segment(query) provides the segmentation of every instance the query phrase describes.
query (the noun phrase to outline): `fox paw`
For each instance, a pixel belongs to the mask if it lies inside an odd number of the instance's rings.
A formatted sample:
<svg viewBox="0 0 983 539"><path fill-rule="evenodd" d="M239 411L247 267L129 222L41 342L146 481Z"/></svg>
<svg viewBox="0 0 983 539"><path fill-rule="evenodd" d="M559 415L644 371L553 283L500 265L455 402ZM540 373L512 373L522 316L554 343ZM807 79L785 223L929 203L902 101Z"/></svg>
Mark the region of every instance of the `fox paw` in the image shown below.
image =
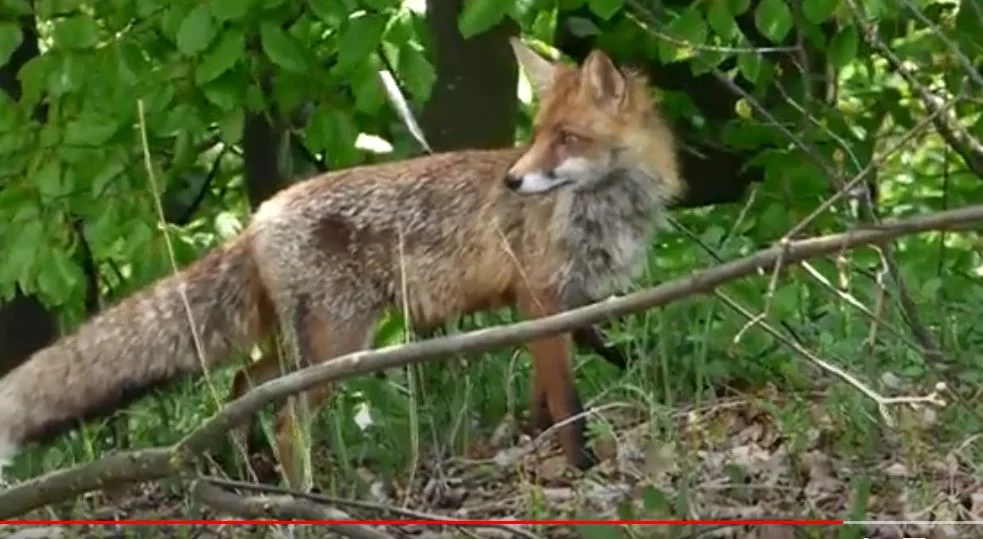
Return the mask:
<svg viewBox="0 0 983 539"><path fill-rule="evenodd" d="M582 446L578 452L573 457L568 459L569 463L574 467L582 471L586 471L597 465L601 461L593 450L586 446Z"/></svg>

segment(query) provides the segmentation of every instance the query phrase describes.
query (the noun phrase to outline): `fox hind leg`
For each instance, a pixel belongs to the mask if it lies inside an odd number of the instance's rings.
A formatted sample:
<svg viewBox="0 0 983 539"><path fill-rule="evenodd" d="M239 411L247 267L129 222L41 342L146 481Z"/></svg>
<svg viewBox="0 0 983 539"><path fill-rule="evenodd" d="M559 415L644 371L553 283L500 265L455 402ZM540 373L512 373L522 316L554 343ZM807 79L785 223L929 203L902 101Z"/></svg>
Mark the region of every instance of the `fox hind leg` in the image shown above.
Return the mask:
<svg viewBox="0 0 983 539"><path fill-rule="evenodd" d="M282 364L282 358L276 343L264 343L262 356L237 372L233 380L232 386L228 398L229 402L242 396L252 388L282 375L291 370L287 365ZM237 428L245 444L244 448L253 469L261 481L271 481L275 476L274 464L275 458L273 446L268 438L261 428L261 424L258 416L254 416L244 425ZM277 407L281 406L285 399L272 403Z"/></svg>
<svg viewBox="0 0 983 539"><path fill-rule="evenodd" d="M334 358L370 347L374 329L379 317L374 315L356 319L332 320L323 314L307 311L294 316L294 337L302 365L327 362ZM302 485L300 476L298 435L299 419L291 406L280 406L277 413L275 433L278 460L287 483L294 489ZM306 392L308 417L311 422L328 401L334 390L334 383L330 382Z"/></svg>

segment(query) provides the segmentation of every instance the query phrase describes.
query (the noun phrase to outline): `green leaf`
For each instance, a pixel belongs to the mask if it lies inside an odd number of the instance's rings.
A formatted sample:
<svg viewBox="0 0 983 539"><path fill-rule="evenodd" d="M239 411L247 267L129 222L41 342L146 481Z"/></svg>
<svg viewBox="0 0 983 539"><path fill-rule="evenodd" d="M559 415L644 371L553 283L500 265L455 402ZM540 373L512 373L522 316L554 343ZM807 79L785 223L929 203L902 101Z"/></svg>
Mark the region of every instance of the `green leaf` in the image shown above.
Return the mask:
<svg viewBox="0 0 983 539"><path fill-rule="evenodd" d="M243 32L238 29L230 29L223 32L218 44L206 54L196 69L195 76L196 84L201 85L217 78L235 65L239 59L244 57L245 41Z"/></svg>
<svg viewBox="0 0 983 539"><path fill-rule="evenodd" d="M755 23L756 27L763 35L774 43L779 43L783 41L791 29L793 24L791 11L784 0L762 0L755 10Z"/></svg>
<svg viewBox="0 0 983 539"><path fill-rule="evenodd" d="M208 4L212 14L216 20L221 21L235 20L243 18L247 14L250 7L251 0L209 0Z"/></svg>
<svg viewBox="0 0 983 539"><path fill-rule="evenodd" d="M38 253L38 246L44 243L44 229L41 221L37 219L30 220L14 218L11 223L18 225L16 234L10 235L10 242L4 246L4 256L0 258L0 280L7 282L19 279L26 275L30 275L35 263Z"/></svg>
<svg viewBox="0 0 983 539"><path fill-rule="evenodd" d="M391 310L386 313L383 319L378 325L374 337L374 346L381 347L398 344L406 342L406 337L405 332L406 324L402 316L398 311Z"/></svg>
<svg viewBox="0 0 983 539"><path fill-rule="evenodd" d="M341 22L347 17L347 12L344 7L343 3L337 0L308 0L307 2L311 9L318 18L324 22L332 26L340 26Z"/></svg>
<svg viewBox="0 0 983 539"><path fill-rule="evenodd" d="M624 6L624 0L588 0L588 6L591 12L604 20L608 20Z"/></svg>
<svg viewBox="0 0 983 539"><path fill-rule="evenodd" d="M370 64L366 66L360 66L357 72L352 74L352 90L355 95L355 108L361 112L368 114L373 114L381 108L385 102L385 96L383 92L381 83L378 78L376 71Z"/></svg>
<svg viewBox="0 0 983 539"><path fill-rule="evenodd" d="M295 39L280 28L270 23L265 22L260 25L261 44L264 52L275 64L289 71L301 73L308 71L308 64L300 46Z"/></svg>
<svg viewBox="0 0 983 539"><path fill-rule="evenodd" d="M176 44L179 50L186 55L193 56L205 50L216 35L216 28L210 11L207 5L201 4L190 11L181 22L176 35Z"/></svg>
<svg viewBox="0 0 983 539"><path fill-rule="evenodd" d="M824 21L834 13L838 4L838 0L803 0L802 7L803 14L807 21L816 24Z"/></svg>
<svg viewBox="0 0 983 539"><path fill-rule="evenodd" d="M794 319L801 307L802 303L799 293L799 287L794 285L779 286L771 299L772 313L779 319ZM783 216L788 214L787 209L785 209L781 212ZM788 223L786 219L782 224Z"/></svg>
<svg viewBox="0 0 983 539"><path fill-rule="evenodd" d="M360 4L374 11L380 12L387 9L398 7L402 2L402 0L359 0Z"/></svg>
<svg viewBox="0 0 983 539"><path fill-rule="evenodd" d="M179 130L174 137L174 142L173 157L171 163L172 168L178 170L192 166L194 161L198 157L198 153L192 141L192 135L186 130Z"/></svg>
<svg viewBox="0 0 983 539"><path fill-rule="evenodd" d="M458 29L462 36L467 39L486 31L498 24L513 6L514 0L468 0L461 11L458 18Z"/></svg>
<svg viewBox="0 0 983 539"><path fill-rule="evenodd" d="M35 176L34 181L44 199L52 199L56 198L62 194L62 175L61 162L57 159L47 159Z"/></svg>
<svg viewBox="0 0 983 539"><path fill-rule="evenodd" d="M33 11L28 0L4 0L4 2L0 3L0 15L7 14L17 16L31 15Z"/></svg>
<svg viewBox="0 0 983 539"><path fill-rule="evenodd" d="M109 183L111 181L127 170L128 164L118 156L114 156L104 162L101 171L92 178L91 193L94 198L102 198Z"/></svg>
<svg viewBox="0 0 983 539"><path fill-rule="evenodd" d="M309 148L316 153L325 150L330 143L332 135L330 121L330 110L320 105L311 115L306 127L304 141Z"/></svg>
<svg viewBox="0 0 983 539"><path fill-rule="evenodd" d="M150 63L143 55L143 50L138 46L132 43L128 43L124 41L119 43L112 48L116 58L117 73L120 80L127 84L132 85L138 83L144 77L146 72L150 70Z"/></svg>
<svg viewBox="0 0 983 539"><path fill-rule="evenodd" d="M380 43L386 26L387 19L385 15L365 15L349 21L340 38L337 69L346 69L366 60L366 58L376 50Z"/></svg>
<svg viewBox="0 0 983 539"><path fill-rule="evenodd" d="M61 145L62 128L56 123L45 123L40 130L38 143L41 148L54 148Z"/></svg>
<svg viewBox="0 0 983 539"><path fill-rule="evenodd" d="M955 18L955 32L964 52L972 56L977 55L981 52L981 48L979 36L983 34L983 7L979 2L965 1L961 3Z"/></svg>
<svg viewBox="0 0 983 539"><path fill-rule="evenodd" d="M648 485L642 490L643 505L645 509L660 516L667 514L669 505L665 493L652 485Z"/></svg>
<svg viewBox="0 0 983 539"><path fill-rule="evenodd" d="M351 116L341 110L322 106L315 110L310 119L305 132L305 143L314 151L326 151L331 165L335 168L347 166L354 164L358 161L359 153L354 144L358 134L358 130Z"/></svg>
<svg viewBox="0 0 983 539"><path fill-rule="evenodd" d="M54 26L53 34L55 43L59 46L69 49L85 49L94 47L98 42L98 29L94 20L89 15L81 14L59 20Z"/></svg>
<svg viewBox="0 0 983 539"><path fill-rule="evenodd" d="M762 59L757 53L742 53L737 55L738 68L742 76L749 81L753 83L757 83L760 73Z"/></svg>
<svg viewBox="0 0 983 539"><path fill-rule="evenodd" d="M35 57L25 63L18 74L18 77L22 85L22 89L21 104L26 107L32 106L38 102L45 88L47 78L51 72L55 70L55 55L44 54Z"/></svg>
<svg viewBox="0 0 983 539"><path fill-rule="evenodd" d="M411 47L405 47L400 55L399 71L408 90L414 98L422 102L426 101L436 77L436 71L426 58L423 53Z"/></svg>
<svg viewBox="0 0 983 539"><path fill-rule="evenodd" d="M828 49L830 61L840 70L856 58L858 52L859 42L859 36L855 26L851 25L840 29L831 41Z"/></svg>
<svg viewBox="0 0 983 539"><path fill-rule="evenodd" d="M0 66L5 65L14 51L19 47L22 41L22 33L18 24L10 22L6 22L0 21Z"/></svg>
<svg viewBox="0 0 983 539"><path fill-rule="evenodd" d="M739 29L735 21L735 18L725 0L715 0L710 3L707 13L707 19L711 27L720 37L726 41L730 41L736 38L740 35Z"/></svg>
<svg viewBox="0 0 983 539"><path fill-rule="evenodd" d="M665 63L684 60L695 55L694 45L698 46L704 44L707 37L707 26L702 16L695 5L691 5L668 25L668 34L676 41L662 40L659 49L660 57Z"/></svg>
<svg viewBox="0 0 983 539"><path fill-rule="evenodd" d="M227 144L235 144L239 142L242 136L245 118L245 110L241 107L237 107L230 111L220 120L219 125L220 135L223 141Z"/></svg>
<svg viewBox="0 0 983 539"><path fill-rule="evenodd" d="M49 75L47 81L47 91L56 96L61 96L71 92L78 91L82 86L85 79L89 74L87 69L88 65L84 57L79 55L68 54L56 55L55 58L59 65Z"/></svg>
<svg viewBox="0 0 983 539"><path fill-rule="evenodd" d="M706 50L701 52L698 61L690 62L691 71L695 77L711 72L731 56L730 54L719 50Z"/></svg>
<svg viewBox="0 0 983 539"><path fill-rule="evenodd" d="M45 249L39 254L37 268L38 272L36 277L39 290L54 302L61 303L67 300L75 286L81 281L82 275L80 269L64 250L56 248Z"/></svg>
<svg viewBox="0 0 983 539"><path fill-rule="evenodd" d="M695 3L683 11L683 13L668 26L673 35L691 45L702 45L706 42L707 36L707 25L702 16Z"/></svg>
<svg viewBox="0 0 983 539"><path fill-rule="evenodd" d="M106 143L117 131L118 125L114 118L106 115L87 114L82 116L78 119L70 122L66 125L63 143L67 146L100 146Z"/></svg>
<svg viewBox="0 0 983 539"><path fill-rule="evenodd" d="M79 10L81 0L42 0L37 3L36 10L39 17L44 18L56 18L59 16L71 14Z"/></svg>
<svg viewBox="0 0 983 539"><path fill-rule="evenodd" d="M229 71L218 78L200 87L208 100L219 107L224 111L229 111L233 109L243 101L245 97L245 89L248 83L244 76L240 73L235 71Z"/></svg>
<svg viewBox="0 0 983 539"><path fill-rule="evenodd" d="M727 2L729 7L729 11L734 15L737 16L742 14L749 9L752 0L716 0L714 1Z"/></svg>
<svg viewBox="0 0 983 539"><path fill-rule="evenodd" d="M921 284L918 296L921 301L930 302L939 300L939 292L943 284L943 280L938 277L930 277Z"/></svg>
<svg viewBox="0 0 983 539"><path fill-rule="evenodd" d="M600 30L595 24L594 22L589 19L581 17L568 17L566 21L567 26L573 35L579 37L586 37L599 34Z"/></svg>

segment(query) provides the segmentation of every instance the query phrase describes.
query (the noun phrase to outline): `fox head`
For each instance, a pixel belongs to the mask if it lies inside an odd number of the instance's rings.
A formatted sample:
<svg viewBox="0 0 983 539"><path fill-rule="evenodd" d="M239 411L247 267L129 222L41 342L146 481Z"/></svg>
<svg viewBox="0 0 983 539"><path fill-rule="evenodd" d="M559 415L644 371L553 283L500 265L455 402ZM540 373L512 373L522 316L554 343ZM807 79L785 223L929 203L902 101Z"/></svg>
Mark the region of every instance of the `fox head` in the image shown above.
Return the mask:
<svg viewBox="0 0 983 539"><path fill-rule="evenodd" d="M511 167L505 180L508 189L527 195L551 192L558 189L582 189L604 181L618 173L643 174L653 182L653 186L666 200L682 196L684 186L680 179L673 135L650 100L647 82L641 75L621 71L601 50L593 50L579 68L548 61L515 38L511 38L511 45L519 64L525 72L541 104L533 124L533 138L526 151Z"/></svg>

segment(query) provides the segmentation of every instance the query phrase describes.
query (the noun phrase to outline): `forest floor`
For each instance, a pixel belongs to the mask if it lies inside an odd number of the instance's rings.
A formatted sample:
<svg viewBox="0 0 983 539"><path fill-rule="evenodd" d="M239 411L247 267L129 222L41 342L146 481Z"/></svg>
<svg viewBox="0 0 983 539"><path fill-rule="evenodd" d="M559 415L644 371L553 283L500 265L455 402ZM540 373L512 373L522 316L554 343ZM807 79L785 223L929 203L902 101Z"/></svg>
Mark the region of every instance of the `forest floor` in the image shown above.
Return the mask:
<svg viewBox="0 0 983 539"><path fill-rule="evenodd" d="M595 434L591 443L603 462L586 474L570 470L555 443L542 444L538 449L507 420L490 437L472 443L464 458L421 454L414 472L383 479L367 466L357 469L368 488L360 507L338 503L333 506L357 519L407 519L414 512L454 519L779 519L890 521L934 521L933 525L893 524L789 526L659 525L603 526L515 526L539 537L629 538L644 537L770 538L817 537L982 537L983 529L965 524L939 524L943 521L983 521L983 478L976 474L968 451L973 439L941 454L928 434L937 416L933 408L892 407L898 426L869 434L876 451L862 458L842 449L842 432L818 392L798 436L783 435L770 405L785 398L776 390L768 387L751 399L734 399L674 413L673 440L663 440L649 418L615 407L600 410L609 428ZM232 517L199 507L191 511L188 490L151 483L107 495L94 494L72 502L71 514L80 519L188 519L190 514L227 519ZM278 537L284 530L269 526L223 524L170 526L81 526L13 531L16 538L95 537ZM405 525L377 527L394 538L516 537L506 528ZM298 536L323 537L334 535L322 528L297 527ZM905 424L918 424L921 436L908 436ZM397 507L411 513L387 514L383 507ZM51 518L52 512L42 510L27 518ZM330 462L331 456L325 455L314 462Z"/></svg>

